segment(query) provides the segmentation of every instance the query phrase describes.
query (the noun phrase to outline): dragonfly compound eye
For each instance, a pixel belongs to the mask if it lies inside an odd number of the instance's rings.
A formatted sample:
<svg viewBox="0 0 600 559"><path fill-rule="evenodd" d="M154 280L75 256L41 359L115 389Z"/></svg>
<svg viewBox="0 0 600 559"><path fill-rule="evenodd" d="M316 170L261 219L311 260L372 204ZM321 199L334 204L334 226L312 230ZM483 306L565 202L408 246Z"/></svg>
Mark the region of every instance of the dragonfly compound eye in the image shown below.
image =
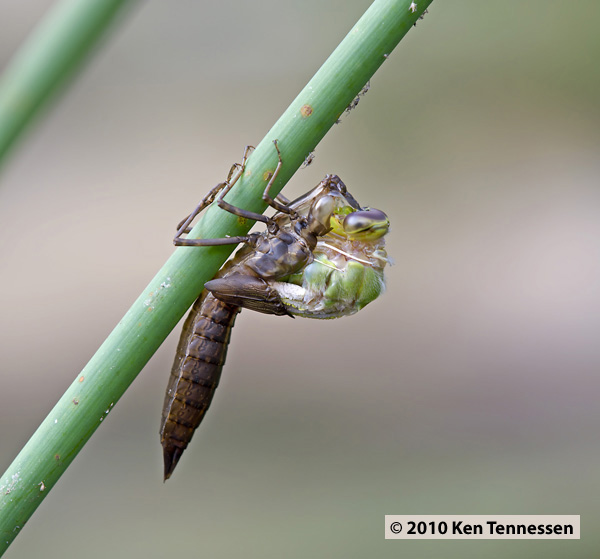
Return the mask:
<svg viewBox="0 0 600 559"><path fill-rule="evenodd" d="M390 224L387 215L382 211L375 209L361 210L348 214L343 221L343 227L344 231L348 237L359 240L376 240L388 233Z"/></svg>

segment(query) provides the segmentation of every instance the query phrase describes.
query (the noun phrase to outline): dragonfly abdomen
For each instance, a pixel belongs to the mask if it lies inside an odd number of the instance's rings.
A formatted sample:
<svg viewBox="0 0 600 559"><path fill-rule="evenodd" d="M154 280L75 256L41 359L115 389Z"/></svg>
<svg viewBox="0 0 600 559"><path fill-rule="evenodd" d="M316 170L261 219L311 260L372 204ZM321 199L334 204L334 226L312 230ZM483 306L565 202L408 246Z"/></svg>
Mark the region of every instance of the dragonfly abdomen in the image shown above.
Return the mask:
<svg viewBox="0 0 600 559"><path fill-rule="evenodd" d="M185 323L184 328L174 361L164 403L161 430L161 440L163 447L165 480L169 478L183 452L187 446L209 407L218 384L225 359L232 328L239 308L220 301L211 295L204 292L194 305Z"/></svg>

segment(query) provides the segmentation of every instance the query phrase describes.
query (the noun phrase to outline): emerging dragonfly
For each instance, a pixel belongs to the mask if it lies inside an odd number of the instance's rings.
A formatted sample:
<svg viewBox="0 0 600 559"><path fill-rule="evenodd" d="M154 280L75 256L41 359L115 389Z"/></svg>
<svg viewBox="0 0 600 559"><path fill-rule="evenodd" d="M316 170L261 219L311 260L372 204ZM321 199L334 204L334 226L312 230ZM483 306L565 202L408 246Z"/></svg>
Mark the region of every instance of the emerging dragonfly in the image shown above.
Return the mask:
<svg viewBox="0 0 600 559"><path fill-rule="evenodd" d="M179 226L174 243L181 246L208 246L245 243L219 271L213 280L207 282L186 320L178 346L165 398L160 434L164 457L164 480L169 478L210 404L219 381L236 315L243 307L267 314L326 319L353 314L380 295L384 288L383 270L388 261L384 246L384 237L389 229L389 220L383 211L361 207L336 175L328 175L311 191L291 202L281 195L272 198L269 192L283 162L275 141L278 157L278 164L265 189L263 199L277 211L271 218L244 210L225 202L224 197L242 174L250 148L246 148L242 162L233 166L226 181L214 187L193 212ZM265 231L244 236L213 239L191 239L183 237L198 214L215 200L221 208L241 217L263 222L268 226Z"/></svg>

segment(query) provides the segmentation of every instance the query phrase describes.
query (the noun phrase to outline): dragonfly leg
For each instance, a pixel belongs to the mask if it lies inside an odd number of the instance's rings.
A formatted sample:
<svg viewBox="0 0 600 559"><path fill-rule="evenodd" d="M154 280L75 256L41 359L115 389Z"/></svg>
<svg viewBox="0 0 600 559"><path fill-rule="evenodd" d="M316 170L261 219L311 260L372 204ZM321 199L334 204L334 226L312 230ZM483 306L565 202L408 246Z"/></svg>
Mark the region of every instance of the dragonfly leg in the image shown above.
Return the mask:
<svg viewBox="0 0 600 559"><path fill-rule="evenodd" d="M226 181L218 184L214 187L209 192L202 200L192 213L182 220L178 225L176 238L184 233L188 233L191 229L190 224L201 211L210 205L221 191L229 185L229 189L235 184L243 172L250 153L254 148L253 146L245 146L241 163L234 163L230 169Z"/></svg>
<svg viewBox="0 0 600 559"><path fill-rule="evenodd" d="M254 148L251 146L246 146L243 155L241 163L235 163L231 168L225 181L216 185L209 192L192 212L183 220L178 225L176 234L174 238L174 244L177 246L210 246L232 244L236 244L247 241L247 236L231 237L219 239L191 239L183 238L182 235L189 233L192 229L191 224L196 217L207 207L217 199L218 206L223 207L221 203L223 198L240 178L243 172L250 153ZM229 210L229 208L238 209L224 202L227 207L222 208ZM264 221L264 216L260 216Z"/></svg>
<svg viewBox="0 0 600 559"><path fill-rule="evenodd" d="M289 205L290 201L290 200L280 193L276 196L275 200L285 205Z"/></svg>
<svg viewBox="0 0 600 559"><path fill-rule="evenodd" d="M280 150L278 146L278 140L273 140L278 156L278 162L275 169L271 175L262 196L264 201L266 201L270 206L279 211L287 214L296 220L299 216L296 211L290 208L290 201L284 196L279 194L273 198L270 193L270 191L279 173L283 163ZM230 186L225 186L217 199L217 204L223 209L240 217L262 222L267 224L270 231L274 233L277 227L275 221L269 217L233 206L224 200L224 197L229 191L233 185L233 181Z"/></svg>
<svg viewBox="0 0 600 559"><path fill-rule="evenodd" d="M286 308L277 292L263 279L256 276L240 274L232 274L225 277L211 280L206 283L204 287L218 299L229 304L249 309L266 314L294 316Z"/></svg>
<svg viewBox="0 0 600 559"><path fill-rule="evenodd" d="M211 246L233 244L248 241L248 237L242 236L217 239L188 239L181 236L191 231L191 224L198 214L215 201L221 209L240 217L265 223L271 228L275 226L275 222L270 217L237 207L225 201L224 198L242 175L252 146L246 146L241 164L234 164L230 170L226 181L215 186L203 199L191 214L178 225L178 230L174 239L174 244L178 246ZM282 157L276 139L274 142L278 156L278 163L263 193L263 198L269 205L278 210L296 217L296 212L288 207L289 201L282 194L272 198L270 194L270 190L282 166Z"/></svg>
<svg viewBox="0 0 600 559"><path fill-rule="evenodd" d="M278 146L278 141L274 140L273 142L277 151L278 157L278 163L266 186L265 190L263 193L263 200L269 204L270 206L279 211L290 215L295 219L297 216L297 212L289 207L289 200L280 194L273 198L270 193L270 191L279 172L283 163L280 150Z"/></svg>
<svg viewBox="0 0 600 559"><path fill-rule="evenodd" d="M223 199L233 186L243 171L245 164L246 157L244 157L239 174L222 189L217 199L217 203L220 208L242 218L263 222L270 226L273 226L273 221L270 217L234 206ZM272 184L278 173L282 163L277 141L274 141L278 154L279 161L276 168L268 183L266 193ZM263 193L263 199L273 207L277 209L280 207L286 207L279 203L273 202L269 196L267 199Z"/></svg>
<svg viewBox="0 0 600 559"><path fill-rule="evenodd" d="M182 234L186 234L190 232L192 228L190 224L202 211L212 203L213 203L216 197L223 188L227 185L227 181L218 184L210 190L208 194L204 197L195 209L177 225L177 232L174 240L176 245L176 241ZM236 163L231 169L235 168Z"/></svg>

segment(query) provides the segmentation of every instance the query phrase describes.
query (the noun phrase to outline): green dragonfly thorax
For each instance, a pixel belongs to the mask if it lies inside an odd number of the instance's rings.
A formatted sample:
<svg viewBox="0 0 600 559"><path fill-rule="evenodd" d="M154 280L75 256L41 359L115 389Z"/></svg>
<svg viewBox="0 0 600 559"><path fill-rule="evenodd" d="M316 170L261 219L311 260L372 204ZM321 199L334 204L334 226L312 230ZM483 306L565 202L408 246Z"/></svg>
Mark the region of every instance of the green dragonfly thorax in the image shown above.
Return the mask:
<svg viewBox="0 0 600 559"><path fill-rule="evenodd" d="M336 195L336 208L331 217L331 231L319 238L311 260L303 268L282 281L269 282L277 291L289 312L294 315L318 319L334 318L354 314L383 293L385 287L384 268L389 261L385 249L385 236L389 230L389 220L384 212L374 209L362 209L350 194ZM332 194L313 190L312 202L317 197ZM302 203L309 206L310 193L302 198Z"/></svg>

